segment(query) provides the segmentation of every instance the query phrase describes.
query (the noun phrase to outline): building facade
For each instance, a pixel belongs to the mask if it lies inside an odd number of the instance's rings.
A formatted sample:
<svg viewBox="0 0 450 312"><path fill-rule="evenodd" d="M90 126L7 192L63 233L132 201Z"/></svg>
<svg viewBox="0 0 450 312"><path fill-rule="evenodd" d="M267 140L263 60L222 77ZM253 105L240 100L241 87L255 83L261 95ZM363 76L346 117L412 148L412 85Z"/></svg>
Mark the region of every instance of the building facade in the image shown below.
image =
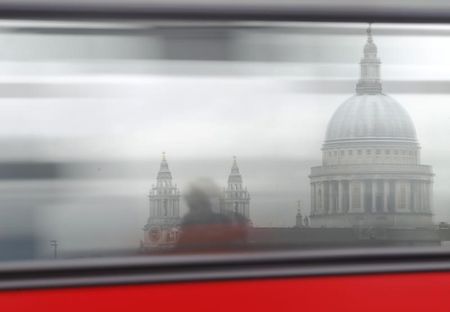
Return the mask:
<svg viewBox="0 0 450 312"><path fill-rule="evenodd" d="M179 231L179 225L181 220L180 213L180 193L175 183L173 185L172 176L164 153L163 155L156 181L156 185L153 185L149 195L149 218L147 223L144 228L144 232L143 249L166 248L172 247L177 242Z"/></svg>
<svg viewBox="0 0 450 312"><path fill-rule="evenodd" d="M234 157L232 166L230 174L228 178L228 185L224 192L222 209L226 211L231 212L237 213L244 216L250 221L250 195L246 187L243 186L243 180L238 167L236 157Z"/></svg>
<svg viewBox="0 0 450 312"><path fill-rule="evenodd" d="M377 55L377 48L373 40L371 30L369 26L363 57L360 63L360 78L356 86L356 94L339 106L329 122L322 148L322 166L311 168L310 180L311 184L311 227L374 227L419 228L432 227L432 193L433 173L431 167L420 163L420 149L414 125L406 110L392 98L382 92L382 86L380 78L380 61Z"/></svg>

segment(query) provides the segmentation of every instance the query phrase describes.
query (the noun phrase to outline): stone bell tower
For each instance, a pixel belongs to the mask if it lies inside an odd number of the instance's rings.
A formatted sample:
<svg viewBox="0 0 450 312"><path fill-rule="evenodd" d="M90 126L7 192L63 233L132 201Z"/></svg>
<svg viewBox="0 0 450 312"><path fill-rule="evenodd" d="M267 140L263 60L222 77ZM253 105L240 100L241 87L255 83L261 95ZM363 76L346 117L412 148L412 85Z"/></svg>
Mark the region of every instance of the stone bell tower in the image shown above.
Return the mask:
<svg viewBox="0 0 450 312"><path fill-rule="evenodd" d="M250 199L250 195L246 187L243 186L243 181L237 163L235 155L233 158L233 162L230 174L228 178L228 185L224 192L224 205L223 210L238 213L244 216L248 219L250 219L249 209Z"/></svg>
<svg viewBox="0 0 450 312"><path fill-rule="evenodd" d="M178 238L180 218L180 193L176 184L172 184L172 175L166 159L165 153L163 153L162 159L156 181L156 185L153 185L149 195L149 218L147 223L144 228L144 232L143 249L162 248L167 248L173 246L176 242Z"/></svg>

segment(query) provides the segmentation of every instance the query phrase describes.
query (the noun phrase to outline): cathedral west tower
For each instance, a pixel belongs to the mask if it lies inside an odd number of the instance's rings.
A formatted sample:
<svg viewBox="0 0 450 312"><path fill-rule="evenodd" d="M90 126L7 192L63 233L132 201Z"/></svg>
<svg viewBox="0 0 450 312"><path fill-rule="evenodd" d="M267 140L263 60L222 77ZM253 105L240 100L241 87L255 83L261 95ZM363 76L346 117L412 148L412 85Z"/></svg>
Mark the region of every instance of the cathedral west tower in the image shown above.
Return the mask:
<svg viewBox="0 0 450 312"><path fill-rule="evenodd" d="M234 155L231 171L228 178L228 185L224 192L224 203L223 208L225 211L232 212L240 214L250 220L249 206L250 208L250 195L246 187L243 186L243 180L237 164L237 160Z"/></svg>
<svg viewBox="0 0 450 312"><path fill-rule="evenodd" d="M172 177L164 152L156 180L156 185L153 185L149 195L149 218L147 223L144 228L144 239L143 244L144 249L153 248L161 248L173 246L176 242L179 230L180 218L180 193L176 184L173 184Z"/></svg>

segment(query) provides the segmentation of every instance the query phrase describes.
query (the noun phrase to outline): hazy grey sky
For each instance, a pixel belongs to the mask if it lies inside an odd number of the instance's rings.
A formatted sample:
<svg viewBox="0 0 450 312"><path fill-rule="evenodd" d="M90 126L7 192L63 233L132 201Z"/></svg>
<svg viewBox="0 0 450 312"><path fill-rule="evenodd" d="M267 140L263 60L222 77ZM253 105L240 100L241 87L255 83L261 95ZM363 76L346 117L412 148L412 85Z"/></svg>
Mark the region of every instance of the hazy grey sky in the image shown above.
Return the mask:
<svg viewBox="0 0 450 312"><path fill-rule="evenodd" d="M47 55L49 35L0 34L0 42L9 43L0 56L5 65L0 73L0 86L6 93L0 96L0 160L20 159L61 161L72 160L102 161L113 160L134 163L134 172L144 171L132 179L94 180L80 184L68 181L61 186L42 183L39 188L34 184L19 185L6 181L1 182L0 189L5 195L12 189L27 191L31 203L40 198L40 208L47 212L41 216L46 232L43 237L58 237L68 248L111 248L129 245L139 239L147 217L147 195L158 169L161 152L165 150L176 182L182 187L197 176L211 176L224 187L232 155L237 155L244 181L252 196L251 213L256 225L275 226L293 226L297 200L301 199L309 210L309 167L321 164L321 146L328 121L338 106L353 94L359 71L358 64L365 41L364 25L357 25L351 34L312 34L253 31L242 31L235 34L233 52L240 62L145 61L136 59L143 47L151 48L155 42L142 44L143 37L126 38L127 48L120 38L106 37L108 50L120 45L121 61L109 59L98 62L86 59L93 50L98 58L105 47L90 39L57 37L55 49L50 56L60 53L61 59L53 59ZM436 174L434 190L436 220L450 220L450 196L447 190L450 180L450 145L447 138L450 133L450 93L445 89L450 79L450 29L443 27L432 29L429 36L414 36L414 27L406 28L408 35L377 35L377 31L386 34L389 27L374 25L374 37L382 63L382 77L386 80L385 91L404 106L414 121L422 149L422 163L432 165ZM436 82L444 93L417 92L414 88L421 81ZM72 50L63 45L73 39L76 47L83 47L76 62L67 60ZM395 81L411 82L412 89L396 93ZM331 91L325 90L321 83L331 80L340 87ZM253 57L262 60L271 56L280 61L264 62L249 62ZM27 44L36 46L36 55L24 50ZM129 51L135 51L134 60L126 60ZM7 84L11 81L15 83L14 89Z"/></svg>

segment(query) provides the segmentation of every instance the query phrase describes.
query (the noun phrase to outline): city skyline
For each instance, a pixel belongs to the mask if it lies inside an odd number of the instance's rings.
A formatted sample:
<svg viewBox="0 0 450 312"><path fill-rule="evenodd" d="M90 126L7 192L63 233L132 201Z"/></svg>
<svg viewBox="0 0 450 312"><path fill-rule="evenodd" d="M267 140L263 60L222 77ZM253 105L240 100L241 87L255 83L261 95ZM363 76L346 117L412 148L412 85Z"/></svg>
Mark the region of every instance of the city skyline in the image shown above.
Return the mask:
<svg viewBox="0 0 450 312"><path fill-rule="evenodd" d="M74 235L81 235L76 224L83 224L86 233L96 234L109 233L120 246L139 238L143 220L147 218L147 203L143 197L159 165L159 154L163 149L170 154L172 170L177 172L177 181L180 188L185 186L199 175L209 176L221 185L225 183L230 155L237 154L249 189L252 193L255 223L264 226L293 226L299 198L308 207L310 203L308 174L311 166L320 163L320 150L329 118L339 105L351 94L357 74L361 48L365 41L363 27L359 36L341 36L323 35L313 38L279 35L281 42L302 42L307 46L317 41L318 49L329 56L335 50L347 51L343 63L307 63L254 65L273 75L195 77L190 76L180 77L154 76L144 79L141 87L147 90L144 96L115 99L101 98L3 99L0 135L4 161L14 160L56 162L62 164L61 178L82 182L86 187L70 181L59 187L49 185L48 203L39 198L35 186L27 185L23 189L36 204L46 207L54 220L39 220L45 235L62 237L67 246L81 246L88 238L74 239ZM450 181L450 169L447 160L450 156L446 134L450 132L448 120L450 113L448 93L437 94L425 84L417 95L415 89L399 89L394 82L411 77L413 86L418 86L421 79L442 78L447 65L442 41L418 36L410 37L379 35L376 40L383 60L384 89L408 110L415 124L421 145L422 162L433 165L435 173L435 221L448 221L450 197L445 187ZM98 241L105 247L112 245L110 236ZM79 189L85 192L86 199L78 199ZM13 187L5 184L3 189L10 194ZM323 89L331 84L339 86L329 91ZM89 213L94 220L84 220L84 213ZM422 65L431 66L433 70L422 71ZM427 56L427 50L440 55ZM282 77L275 75L281 68ZM299 43L292 53L302 47ZM81 165L72 167L72 161ZM332 80L327 82L328 72ZM58 193L58 202L53 196ZM120 203L125 208L115 207ZM55 192L61 188L62 194Z"/></svg>

